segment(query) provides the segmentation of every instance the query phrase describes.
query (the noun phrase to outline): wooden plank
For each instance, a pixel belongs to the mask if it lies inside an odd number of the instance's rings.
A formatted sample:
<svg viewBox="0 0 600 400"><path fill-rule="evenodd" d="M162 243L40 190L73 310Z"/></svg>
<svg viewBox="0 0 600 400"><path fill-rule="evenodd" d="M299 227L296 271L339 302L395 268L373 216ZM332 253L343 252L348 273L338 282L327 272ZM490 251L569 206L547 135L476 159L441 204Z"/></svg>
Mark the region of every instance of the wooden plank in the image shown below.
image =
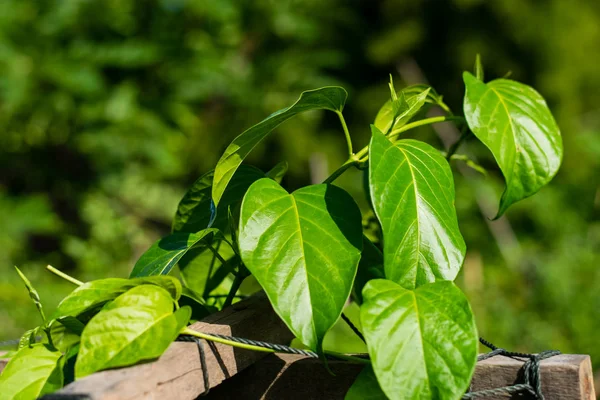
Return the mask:
<svg viewBox="0 0 600 400"><path fill-rule="evenodd" d="M197 344L193 343L174 342L158 360L128 368L110 370L97 373L72 383L50 397L54 399L70 398L74 395L82 395L91 400L152 399L195 399L205 391ZM273 311L264 294L257 294L222 311L212 315L201 322L196 323L190 327L199 331L262 340L274 343L287 344L292 340L293 336ZM229 346L211 343L211 347L204 341L207 366L209 370L210 387L215 387L225 379L231 377L268 354L235 348Z"/></svg>
<svg viewBox="0 0 600 400"><path fill-rule="evenodd" d="M269 356L217 387L208 394L206 400L234 398L242 400L273 399L344 399L345 394L363 366L340 361L332 361L330 365L336 376L331 376L320 364L319 360L296 355L278 354ZM542 390L546 400L594 400L595 396L590 358L588 355L560 355L541 361ZM472 391L508 386L515 383L523 362L502 356L497 356L478 363L472 383ZM485 399L508 399L506 395Z"/></svg>

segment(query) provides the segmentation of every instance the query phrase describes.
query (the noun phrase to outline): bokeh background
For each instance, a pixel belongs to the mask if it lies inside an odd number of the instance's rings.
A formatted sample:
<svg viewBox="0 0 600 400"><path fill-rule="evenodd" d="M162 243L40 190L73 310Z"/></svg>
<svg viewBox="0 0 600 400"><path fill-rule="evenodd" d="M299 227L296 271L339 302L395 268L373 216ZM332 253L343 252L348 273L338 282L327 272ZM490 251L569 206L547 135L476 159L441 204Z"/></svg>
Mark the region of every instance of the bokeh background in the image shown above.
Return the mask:
<svg viewBox="0 0 600 400"><path fill-rule="evenodd" d="M507 75L534 86L545 96L561 128L566 152L562 169L549 186L509 210L505 219L491 222L504 183L489 152L473 139L460 150L472 153L489 172L486 178L457 164L455 174L459 220L469 251L459 282L471 300L482 336L506 348L534 352L551 348L592 355L595 369L600 373L600 346L596 337L600 323L600 2L581 0L384 0L48 0L1 0L0 5L0 340L12 339L40 322L12 265L18 265L31 279L49 310L73 287L43 269L49 263L82 280L127 275L140 254L156 239L167 234L177 205L187 186L214 165L231 138L274 111L292 104L301 91L327 85L343 85L350 94L344 113L357 148L368 143L369 124L388 95L388 74L393 73L397 86L428 81L455 111L460 113L464 89L460 72L472 68L476 53L481 53L487 80ZM323 178L345 160L345 143L336 116L313 111L284 124L248 160L266 170L285 159L291 167L284 181L291 189ZM452 127L441 125L422 129L413 134L441 148L451 137ZM339 180L364 207L360 175L353 174ZM328 342L351 348L356 345L340 330Z"/></svg>

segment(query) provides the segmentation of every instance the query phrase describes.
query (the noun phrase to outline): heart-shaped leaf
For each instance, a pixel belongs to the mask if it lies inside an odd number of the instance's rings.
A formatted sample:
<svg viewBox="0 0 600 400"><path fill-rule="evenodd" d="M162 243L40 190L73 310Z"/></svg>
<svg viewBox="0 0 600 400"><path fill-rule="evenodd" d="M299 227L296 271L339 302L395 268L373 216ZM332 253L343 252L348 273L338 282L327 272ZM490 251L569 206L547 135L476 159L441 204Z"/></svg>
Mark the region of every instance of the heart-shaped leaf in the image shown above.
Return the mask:
<svg viewBox="0 0 600 400"><path fill-rule="evenodd" d="M315 350L320 350L323 337L339 317L351 290L362 248L361 219L360 211L350 195L336 186L323 184L305 187L290 194L272 179L261 179L250 187L242 203L239 239L242 260L266 292L275 310L295 335L307 346Z"/></svg>
<svg viewBox="0 0 600 400"><path fill-rule="evenodd" d="M425 87L421 91L417 92L413 90L407 91L399 91L400 95L395 107L393 100L388 100L379 111L375 119L374 125L383 132L387 132L392 129L399 128L409 122L419 111L425 104L431 88ZM392 127L392 124L395 118L397 120Z"/></svg>
<svg viewBox="0 0 600 400"><path fill-rule="evenodd" d="M210 228L194 233L178 232L161 239L154 243L140 258L135 265L130 275L131 278L138 277L143 277L168 274L188 250L204 241L209 241L213 235L219 233L218 229Z"/></svg>
<svg viewBox="0 0 600 400"><path fill-rule="evenodd" d="M382 227L384 239L384 266L386 278L398 283L407 288L411 289L425 283L437 280L453 280L459 271L464 259L466 247L458 226L454 204L454 187L452 173L448 163L440 153L428 144L419 141L406 139L393 143L382 134L376 127L372 126L373 134L370 146L370 164L369 175L371 196L374 209Z"/></svg>
<svg viewBox="0 0 600 400"><path fill-rule="evenodd" d="M224 232L228 224L228 210L231 206L234 211L239 206L247 189L255 181L266 176L257 168L247 165L240 165L226 189L214 215L211 206L212 200L211 196L214 171L210 171L199 178L190 188L179 203L173 223L173 232L185 232L194 233L210 227L216 228Z"/></svg>
<svg viewBox="0 0 600 400"><path fill-rule="evenodd" d="M39 343L21 349L12 357L0 376L0 400L26 400L35 399L45 394L51 393L61 388L63 384L63 374L62 370L63 360L63 356L61 352L52 350L48 345Z"/></svg>
<svg viewBox="0 0 600 400"><path fill-rule="evenodd" d="M75 368L75 375L77 379L104 369L132 365L142 360L152 359L160 356L177 336L190 317L192 310L188 307L182 307L173 314L173 300L170 294L163 288L153 285L141 285L133 288L118 297L105 307L88 322L81 336L80 348Z"/></svg>
<svg viewBox="0 0 600 400"><path fill-rule="evenodd" d="M342 87L324 87L317 89L303 92L298 100L290 107L277 111L262 121L248 129L234 139L223 154L215 168L212 195L215 204L219 204L227 186L242 162L251 151L274 129L285 121L299 113L311 110L323 109L341 113L347 97L347 93Z"/></svg>
<svg viewBox="0 0 600 400"><path fill-rule="evenodd" d="M61 301L53 315L52 319L56 319L64 316L71 316L75 317L87 311L100 306L113 299L130 289L138 285L145 284L153 284L161 287L167 290L174 300L178 300L182 290L180 281L174 277L166 276L155 276L151 277L147 277L131 279L111 278L87 282L77 288Z"/></svg>
<svg viewBox="0 0 600 400"><path fill-rule="evenodd" d="M464 103L465 116L470 129L479 140L485 144L492 153L504 175L506 187L501 199L499 209L496 218L500 217L512 204L534 194L554 177L560 166L563 152L562 141L559 129L545 101L539 93L529 86L507 79L497 79L486 84L466 71L463 75L466 88Z"/></svg>
<svg viewBox="0 0 600 400"><path fill-rule="evenodd" d="M478 337L473 314L465 296L452 282L442 281L424 285L414 290L408 290L389 280L373 280L368 282L363 291L364 302L361 308L361 323L375 374L382 389L390 399L421 399L425 398L446 399L458 399L468 388L476 363L478 344Z"/></svg>
<svg viewBox="0 0 600 400"><path fill-rule="evenodd" d="M388 398L382 390L371 366L366 366L360 373L347 393L346 392L345 400L387 400Z"/></svg>

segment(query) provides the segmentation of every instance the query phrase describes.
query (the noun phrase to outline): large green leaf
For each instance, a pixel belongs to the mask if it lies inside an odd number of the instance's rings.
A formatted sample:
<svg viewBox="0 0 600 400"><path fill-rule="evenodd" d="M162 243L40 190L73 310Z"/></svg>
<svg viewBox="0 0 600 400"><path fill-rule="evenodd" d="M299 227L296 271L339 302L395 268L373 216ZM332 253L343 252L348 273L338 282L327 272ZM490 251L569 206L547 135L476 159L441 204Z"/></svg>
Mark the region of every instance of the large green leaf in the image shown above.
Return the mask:
<svg viewBox="0 0 600 400"><path fill-rule="evenodd" d="M215 211L211 206L212 200L211 196L214 171L211 171L205 174L194 183L179 203L173 223L173 232L187 232L194 233L210 227L225 231L227 226L228 208L231 207L234 211L239 205L248 187L255 181L266 176L263 172L256 168L248 165L240 165L223 194L223 196Z"/></svg>
<svg viewBox="0 0 600 400"><path fill-rule="evenodd" d="M153 284L162 287L168 291L173 299L177 300L181 294L181 284L176 278L168 276L154 276L148 277L131 279L111 278L87 282L77 288L61 301L53 315L53 319L65 316L77 316L87 311L100 306L113 299L130 289L138 285L145 284Z"/></svg>
<svg viewBox="0 0 600 400"><path fill-rule="evenodd" d="M75 377L79 378L104 369L132 365L140 361L159 357L176 337L191 315L190 307L182 307L173 314L173 301L171 295L163 288L153 285L141 285L133 288L118 297L105 307L88 322L82 334L79 352L75 368Z"/></svg>
<svg viewBox="0 0 600 400"><path fill-rule="evenodd" d="M250 187L242 203L239 239L242 260L265 290L275 310L295 335L308 347L319 351L325 334L338 318L349 295L356 272L362 246L361 221L360 211L351 196L336 186L323 184L304 187L290 194L272 179L261 179Z"/></svg>
<svg viewBox="0 0 600 400"><path fill-rule="evenodd" d="M194 233L178 232L161 239L154 243L140 258L135 265L130 275L131 278L138 277L143 277L168 274L188 250L204 241L208 241L211 237L220 231L214 228L210 228Z"/></svg>
<svg viewBox="0 0 600 400"><path fill-rule="evenodd" d="M388 100L379 111L375 119L374 125L383 132L387 132L388 130L401 127L411 120L420 110L425 104L431 88L425 87L419 87L419 91L413 90L404 90L399 92L399 109L395 109L392 100ZM396 121L392 128L392 124L396 115Z"/></svg>
<svg viewBox="0 0 600 400"><path fill-rule="evenodd" d="M393 144L376 127L372 126L373 134L370 146L370 166L369 175L371 196L374 209L382 227L384 239L384 266L386 277L408 288L414 288L422 284L438 280L454 280L463 262L466 249L465 243L459 230L454 205L454 187L452 173L448 163L440 153L428 144L414 140L401 140Z"/></svg>
<svg viewBox="0 0 600 400"><path fill-rule="evenodd" d="M388 398L382 390L371 366L366 366L360 373L347 393L346 392L345 400L387 400Z"/></svg>
<svg viewBox="0 0 600 400"><path fill-rule="evenodd" d="M476 363L478 344L478 337L473 314L465 296L452 282L444 281L427 284L413 290L408 290L389 280L371 280L365 287L363 293L364 302L361 308L361 323L374 370L381 388L390 399L458 399L468 388Z"/></svg>
<svg viewBox="0 0 600 400"><path fill-rule="evenodd" d="M12 357L0 376L0 400L28 400L35 399L45 394L51 393L61 388L63 384L63 374L62 370L63 358L62 353L58 351L53 351L48 345L39 343L31 346L22 348Z"/></svg>
<svg viewBox="0 0 600 400"><path fill-rule="evenodd" d="M248 129L234 139L232 143L228 146L215 168L212 195L215 204L219 204L227 186L242 162L251 151L275 128L288 119L299 113L311 110L322 109L329 110L340 113L343 109L348 94L342 87L324 87L322 88L303 92L298 100L292 106L275 112L262 121Z"/></svg>
<svg viewBox="0 0 600 400"><path fill-rule="evenodd" d="M563 152L562 141L559 129L545 101L539 93L529 86L507 79L497 79L486 84L466 71L463 75L466 88L464 103L465 116L472 132L487 146L494 156L505 178L506 187L501 199L496 219L500 216L514 203L535 193L552 179L557 172L561 163Z"/></svg>

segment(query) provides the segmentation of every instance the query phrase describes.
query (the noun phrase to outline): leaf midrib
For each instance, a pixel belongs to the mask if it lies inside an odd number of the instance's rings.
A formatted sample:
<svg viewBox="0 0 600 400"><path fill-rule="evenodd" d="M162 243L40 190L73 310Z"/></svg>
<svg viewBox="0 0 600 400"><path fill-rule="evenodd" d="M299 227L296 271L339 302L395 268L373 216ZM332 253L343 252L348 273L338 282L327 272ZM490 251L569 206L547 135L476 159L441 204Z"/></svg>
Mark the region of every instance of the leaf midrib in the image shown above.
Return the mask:
<svg viewBox="0 0 600 400"><path fill-rule="evenodd" d="M306 260L304 244L304 240L302 232L302 227L298 207L295 196L293 194L289 194L292 200L294 212L298 226L298 233L300 237L301 249L301 257L303 261L304 267L304 273L306 278L308 294L311 307L310 311L311 315L311 327L313 332L314 338L316 341L316 345L319 346L319 339L317 334L316 329L312 304L312 296L311 291L310 278L308 272L308 266Z"/></svg>

